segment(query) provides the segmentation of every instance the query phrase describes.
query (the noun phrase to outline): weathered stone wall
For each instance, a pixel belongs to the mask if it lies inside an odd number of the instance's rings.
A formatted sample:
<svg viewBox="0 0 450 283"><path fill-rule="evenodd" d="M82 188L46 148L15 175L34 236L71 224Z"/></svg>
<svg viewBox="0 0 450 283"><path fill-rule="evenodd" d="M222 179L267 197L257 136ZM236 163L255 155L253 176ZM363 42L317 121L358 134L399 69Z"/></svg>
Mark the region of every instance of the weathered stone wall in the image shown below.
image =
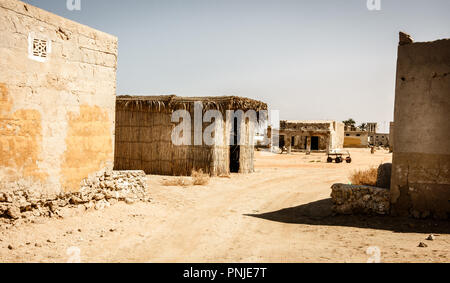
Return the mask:
<svg viewBox="0 0 450 283"><path fill-rule="evenodd" d="M395 142L391 188L392 213L400 215L412 215L416 217L426 217L432 215L439 218L447 218L450 213L450 121L449 117L450 109L450 39L431 42L423 42L401 41L398 50L398 58L394 122L395 126L394 138Z"/></svg>
<svg viewBox="0 0 450 283"><path fill-rule="evenodd" d="M339 214L379 214L384 215L389 214L390 204L390 194L388 189L366 186L339 184L334 184L332 187L332 191L331 195L333 202L333 212Z"/></svg>
<svg viewBox="0 0 450 283"><path fill-rule="evenodd" d="M81 181L98 172L112 169L113 162L117 43L117 38L57 16L19 1L11 0L0 0L0 178L4 186L17 181L26 181L44 190L55 192L79 190ZM33 39L46 41L45 57L31 59L29 49L36 45Z"/></svg>

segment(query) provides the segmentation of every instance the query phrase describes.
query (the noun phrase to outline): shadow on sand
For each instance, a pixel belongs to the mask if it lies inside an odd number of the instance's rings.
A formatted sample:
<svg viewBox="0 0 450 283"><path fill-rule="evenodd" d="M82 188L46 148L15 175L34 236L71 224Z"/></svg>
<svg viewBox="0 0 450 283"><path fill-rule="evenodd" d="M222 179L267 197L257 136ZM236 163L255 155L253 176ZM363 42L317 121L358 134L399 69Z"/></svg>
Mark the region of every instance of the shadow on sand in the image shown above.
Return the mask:
<svg viewBox="0 0 450 283"><path fill-rule="evenodd" d="M330 198L311 203L267 213L259 214L246 214L245 216L254 217L277 222L292 224L320 225L325 226L338 226L384 230L402 233L411 233L450 234L450 221L433 220L429 219L425 220L420 220L402 217L380 216L352 215L342 215L332 216L332 200Z"/></svg>

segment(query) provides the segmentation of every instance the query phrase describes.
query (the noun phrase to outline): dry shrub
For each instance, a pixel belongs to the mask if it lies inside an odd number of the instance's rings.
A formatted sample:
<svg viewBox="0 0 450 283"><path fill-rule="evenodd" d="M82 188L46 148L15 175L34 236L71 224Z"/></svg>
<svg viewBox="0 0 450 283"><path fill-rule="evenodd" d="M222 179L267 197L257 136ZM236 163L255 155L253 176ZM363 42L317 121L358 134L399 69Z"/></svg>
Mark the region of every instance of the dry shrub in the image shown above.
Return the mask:
<svg viewBox="0 0 450 283"><path fill-rule="evenodd" d="M355 185L376 186L377 181L378 169L375 167L371 167L370 169L362 170L357 170L352 173L350 177L350 180L353 185Z"/></svg>
<svg viewBox="0 0 450 283"><path fill-rule="evenodd" d="M195 171L195 170L192 171L193 185L196 186L201 186L206 185L208 184L210 180L210 176L207 174L203 173L203 171L201 168L199 171Z"/></svg>
<svg viewBox="0 0 450 283"><path fill-rule="evenodd" d="M164 179L162 182L163 186L177 186L186 187L190 185L188 180L186 179L188 178L181 177L177 177L179 178Z"/></svg>
<svg viewBox="0 0 450 283"><path fill-rule="evenodd" d="M210 177L207 173L206 175L201 169L198 171L193 170L192 173L192 178L185 177L181 177L166 179L163 180L162 183L163 186L178 186L182 187L197 186L201 186L206 185L210 182Z"/></svg>

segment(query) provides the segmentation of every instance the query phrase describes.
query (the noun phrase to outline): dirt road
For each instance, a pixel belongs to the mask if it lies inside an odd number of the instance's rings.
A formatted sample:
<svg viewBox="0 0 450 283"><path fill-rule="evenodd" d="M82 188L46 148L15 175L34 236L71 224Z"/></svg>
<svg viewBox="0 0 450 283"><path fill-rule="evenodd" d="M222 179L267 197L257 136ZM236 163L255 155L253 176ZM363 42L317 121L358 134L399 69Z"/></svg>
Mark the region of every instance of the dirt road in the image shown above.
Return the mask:
<svg viewBox="0 0 450 283"><path fill-rule="evenodd" d="M60 220L46 219L38 223L9 228L0 227L0 262L64 262L71 261L94 262L366 262L372 256L367 254L368 247L377 247L371 251L380 251L381 262L450 262L450 222L424 221L383 217L331 216L330 186L337 182L348 182L348 176L352 170L391 161L391 155L384 150L372 155L366 150L355 149L351 151L355 161L351 164L326 164L324 154L311 154L277 155L257 153L256 158L257 165L256 173L248 175L233 175L229 178L213 178L208 186L185 187L163 187L162 180L171 177L149 176L148 181L153 202L132 205L120 204L101 211L93 211ZM435 241L425 241L430 233L437 235ZM418 248L420 241L427 244L428 248Z"/></svg>

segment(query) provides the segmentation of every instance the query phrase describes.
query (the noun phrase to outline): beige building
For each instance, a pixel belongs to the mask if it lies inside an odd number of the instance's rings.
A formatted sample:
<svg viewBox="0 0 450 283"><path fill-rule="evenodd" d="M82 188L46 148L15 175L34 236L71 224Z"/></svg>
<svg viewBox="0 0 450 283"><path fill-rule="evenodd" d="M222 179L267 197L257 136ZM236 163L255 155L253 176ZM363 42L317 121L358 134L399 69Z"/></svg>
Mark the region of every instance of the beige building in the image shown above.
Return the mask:
<svg viewBox="0 0 450 283"><path fill-rule="evenodd" d="M346 126L345 132L344 143L344 147L347 148L367 148L369 145L369 132L358 128L347 128Z"/></svg>
<svg viewBox="0 0 450 283"><path fill-rule="evenodd" d="M416 217L423 217L432 216L440 218L447 218L450 214L450 121L449 117L450 109L450 39L439 40L431 42L413 42L408 35L401 33L398 55L394 123L395 127L394 135L395 145L393 160L391 192L391 212L395 215L412 215Z"/></svg>
<svg viewBox="0 0 450 283"><path fill-rule="evenodd" d="M115 170L143 170L148 174L184 176L191 175L193 170L201 170L214 176L232 173L250 173L254 171L254 140L256 125L252 120L242 116L242 119L235 119L227 116L227 110L241 110L246 113L250 110L258 111L267 109L267 104L251 99L239 97L189 97L167 96L118 96L117 101L115 165ZM195 142L196 127L194 123L195 111L195 102L201 105L200 113L210 110L218 110L224 123L214 122L213 131L214 140L210 145L202 138L207 129L212 126L212 122L200 122L200 141ZM181 124L172 121L172 114L178 110L187 110L190 132L177 136L173 136L174 130ZM180 141L188 137L187 141Z"/></svg>
<svg viewBox="0 0 450 283"><path fill-rule="evenodd" d="M16 0L0 0L0 178L2 186L18 182L26 182L43 190L56 191L77 191L84 179L97 173L113 168L115 105L117 46L117 38L63 18Z"/></svg>
<svg viewBox="0 0 450 283"><path fill-rule="evenodd" d="M328 151L334 149L342 148L344 143L344 124L336 121L280 121L279 142L279 146L282 147L286 146L288 150L299 151Z"/></svg>

